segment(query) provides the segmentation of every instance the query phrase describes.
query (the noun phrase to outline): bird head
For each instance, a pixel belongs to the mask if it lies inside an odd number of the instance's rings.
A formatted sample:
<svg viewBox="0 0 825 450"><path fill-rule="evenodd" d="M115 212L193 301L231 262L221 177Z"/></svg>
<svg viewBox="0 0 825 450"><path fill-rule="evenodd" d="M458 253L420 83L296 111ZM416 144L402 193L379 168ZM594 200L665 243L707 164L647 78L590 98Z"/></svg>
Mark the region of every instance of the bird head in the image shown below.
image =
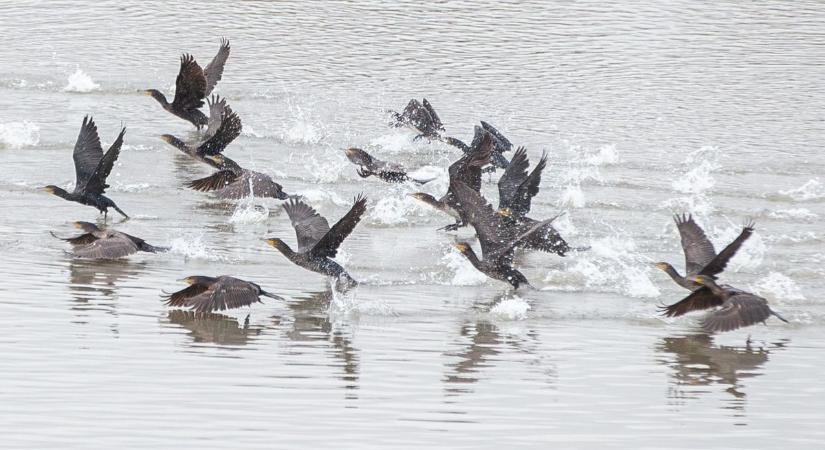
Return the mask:
<svg viewBox="0 0 825 450"><path fill-rule="evenodd" d="M653 265L658 269L663 271L667 271L670 266L668 263L662 262L657 262Z"/></svg>
<svg viewBox="0 0 825 450"><path fill-rule="evenodd" d="M464 254L471 250L471 248L468 244L464 243L456 243L452 245L452 246L461 253Z"/></svg>
<svg viewBox="0 0 825 450"><path fill-rule="evenodd" d="M152 97L153 98L161 102L166 102L166 98L165 97L162 93L155 89L150 89L146 90L140 91L143 95Z"/></svg>
<svg viewBox="0 0 825 450"><path fill-rule="evenodd" d="M345 153L347 157L352 163L362 165L367 165L371 162L371 158L363 149L357 148L352 147L345 150Z"/></svg>
<svg viewBox="0 0 825 450"><path fill-rule="evenodd" d="M48 186L43 187L42 190L51 194L55 194L59 188L56 186L52 185L48 185Z"/></svg>
<svg viewBox="0 0 825 450"><path fill-rule="evenodd" d="M75 221L77 222L73 222L73 224L74 228L82 230L86 232L90 232L95 231L100 229L95 225L91 223L83 221Z"/></svg>
<svg viewBox="0 0 825 450"><path fill-rule="evenodd" d="M221 167L225 165L226 161L224 156L220 154L215 154L217 155L205 155L204 158L209 161L210 161L216 165L217 167Z"/></svg>
<svg viewBox="0 0 825 450"><path fill-rule="evenodd" d="M279 238L269 238L271 239L266 239L265 242L270 246L282 252L289 249L289 248L285 242Z"/></svg>
<svg viewBox="0 0 825 450"><path fill-rule="evenodd" d="M435 198L432 195L424 193L418 192L417 193L413 193L407 194L411 197L428 204L432 204L435 202Z"/></svg>

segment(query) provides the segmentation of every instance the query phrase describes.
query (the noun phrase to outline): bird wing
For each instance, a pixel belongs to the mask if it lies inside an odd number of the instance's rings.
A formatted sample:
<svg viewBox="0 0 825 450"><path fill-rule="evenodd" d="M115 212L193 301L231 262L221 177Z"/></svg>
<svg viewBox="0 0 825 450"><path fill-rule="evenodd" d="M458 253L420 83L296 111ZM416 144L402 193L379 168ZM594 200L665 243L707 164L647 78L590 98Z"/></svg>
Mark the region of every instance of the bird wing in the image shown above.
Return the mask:
<svg viewBox="0 0 825 450"><path fill-rule="evenodd" d="M501 132L494 127L488 123L484 121L480 121L482 128L494 136L497 142L497 150L504 152L508 151L512 149L513 145Z"/></svg>
<svg viewBox="0 0 825 450"><path fill-rule="evenodd" d="M224 199L239 199L251 196L262 198L284 198L284 194L281 185L273 181L271 177L261 173L248 170L244 170L242 175L230 184L219 190L215 193L217 197Z"/></svg>
<svg viewBox="0 0 825 450"><path fill-rule="evenodd" d="M465 183L459 181L451 185L451 189L454 193L457 201L456 207L461 213L465 220L473 226L478 236L483 258L487 259L509 240L510 234L502 225L499 214L495 212L490 204L477 192Z"/></svg>
<svg viewBox="0 0 825 450"><path fill-rule="evenodd" d="M230 47L228 39L222 37L221 41L221 45L217 54L216 55L203 71L206 81L205 95L209 95L213 90L217 83L217 82L221 80L225 64L229 56L230 51Z"/></svg>
<svg viewBox="0 0 825 450"><path fill-rule="evenodd" d="M242 124L238 115L227 105L223 111L220 125L214 134L196 148L196 153L201 156L208 155L216 155L222 152L226 147L230 143L239 136L242 130Z"/></svg>
<svg viewBox="0 0 825 450"><path fill-rule="evenodd" d="M71 245L76 246L81 246L86 245L93 242L98 239L93 233L85 233L74 237L66 238L61 237L57 235L52 232L50 232L54 237L70 243Z"/></svg>
<svg viewBox="0 0 825 450"><path fill-rule="evenodd" d="M168 306L179 307L184 307L188 306L188 303L191 298L199 295L209 290L214 283L215 279L210 279L210 282L199 282L193 283L183 289L162 297L166 300L165 304Z"/></svg>
<svg viewBox="0 0 825 450"><path fill-rule="evenodd" d="M456 182L461 182L466 184L474 190L478 192L481 186L481 168L489 162L492 146L492 136L486 132L478 147L472 149L470 153L466 153L458 160L449 166L448 172L451 185Z"/></svg>
<svg viewBox="0 0 825 450"><path fill-rule="evenodd" d="M564 240L556 229L551 224L547 224L539 229L537 232L531 234L524 242L524 247L528 249L538 250L543 252L554 253L564 256L564 254L570 250L569 244ZM536 220L525 220L523 224L518 228L519 232L523 232L528 230L535 224Z"/></svg>
<svg viewBox="0 0 825 450"><path fill-rule="evenodd" d="M327 220L319 214L311 207L302 201L291 198L288 202L284 203L283 207L290 219L292 225L295 230L298 243L298 251L302 253L311 250L330 230Z"/></svg>
<svg viewBox="0 0 825 450"><path fill-rule="evenodd" d="M676 303L659 308L663 315L667 317L677 317L693 311L703 310L722 305L723 299L716 295L708 288L703 286L689 294L688 296Z"/></svg>
<svg viewBox="0 0 825 450"><path fill-rule="evenodd" d="M84 188L87 182L94 172L103 156L103 152L96 125L92 117L85 116L73 152L73 157L76 173L75 191Z"/></svg>
<svg viewBox="0 0 825 450"><path fill-rule="evenodd" d="M103 194L109 186L106 181L119 155L123 142L123 138L127 129L124 126L116 139L107 151L99 161L96 168L87 181L84 187L86 192L97 194Z"/></svg>
<svg viewBox="0 0 825 450"><path fill-rule="evenodd" d="M206 139L213 137L217 132L222 122L224 110L227 107L226 100L218 96L214 95L206 101L209 107L209 116L207 122L207 129L205 133Z"/></svg>
<svg viewBox="0 0 825 450"><path fill-rule="evenodd" d="M184 110L197 109L203 106L203 98L206 97L206 90L207 82L203 71L192 55L186 54L181 55L181 62L179 72L176 79L176 90L172 105L176 109Z"/></svg>
<svg viewBox="0 0 825 450"><path fill-rule="evenodd" d="M707 332L721 332L728 331L752 325L766 321L772 313L765 299L749 293L738 293L728 298L729 299L723 303L721 308L709 314L702 320L701 325Z"/></svg>
<svg viewBox="0 0 825 450"><path fill-rule="evenodd" d="M250 305L254 303L261 302L259 298L260 290L255 284L231 277L222 276L205 291L198 294L187 299L185 306L197 312L206 313L216 311L221 311Z"/></svg>
<svg viewBox="0 0 825 450"><path fill-rule="evenodd" d="M435 129L443 131L444 129L442 121L426 98L423 98L423 106L429 114L433 125Z"/></svg>
<svg viewBox="0 0 825 450"><path fill-rule="evenodd" d="M703 275L715 275L721 273L745 241L750 237L754 230L754 222L748 222L743 228L739 236L727 246L714 258L698 272Z"/></svg>
<svg viewBox="0 0 825 450"><path fill-rule="evenodd" d="M408 120L417 115L419 110L421 110L422 106L420 102L416 99L411 99L405 107L401 114L402 118Z"/></svg>
<svg viewBox="0 0 825 450"><path fill-rule="evenodd" d="M336 223L330 229L310 250L314 256L334 258L337 253L337 249L346 238L350 234L361 219L361 217L366 210L366 198L359 194L350 210Z"/></svg>
<svg viewBox="0 0 825 450"><path fill-rule="evenodd" d="M499 201L499 209L510 208L517 193L518 188L528 177L528 173L529 161L526 154L526 148L520 147L515 153L503 175L498 181Z"/></svg>
<svg viewBox="0 0 825 450"><path fill-rule="evenodd" d="M220 170L210 175L210 176L194 180L187 184L188 187L203 192L216 190L225 188L238 178L237 174L229 170Z"/></svg>
<svg viewBox="0 0 825 450"><path fill-rule="evenodd" d="M715 249L700 226L693 219L691 215L676 215L674 218L681 237L681 244L685 253L686 265L686 276L695 275L714 259L716 255Z"/></svg>
<svg viewBox="0 0 825 450"><path fill-rule="evenodd" d="M116 232L109 232L106 237L98 239L88 244L80 246L76 246L73 250L72 254L78 257L96 259L115 259L133 254L138 251L138 246L124 234Z"/></svg>
<svg viewBox="0 0 825 450"><path fill-rule="evenodd" d="M542 173L546 166L547 160L547 154L543 153L541 158L529 175L519 186L513 199L510 209L511 213L517 217L522 217L531 211L531 199L539 192Z"/></svg>

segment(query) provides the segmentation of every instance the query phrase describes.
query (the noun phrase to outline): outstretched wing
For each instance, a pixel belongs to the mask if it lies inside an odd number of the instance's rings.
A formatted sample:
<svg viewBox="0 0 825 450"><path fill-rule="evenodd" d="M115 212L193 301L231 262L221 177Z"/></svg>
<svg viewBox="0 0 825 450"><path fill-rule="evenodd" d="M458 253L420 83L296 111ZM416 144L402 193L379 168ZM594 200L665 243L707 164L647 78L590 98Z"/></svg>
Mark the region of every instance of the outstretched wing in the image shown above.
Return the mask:
<svg viewBox="0 0 825 450"><path fill-rule="evenodd" d="M539 191L539 186L541 182L541 176L547 162L547 156L544 152L541 158L529 175L519 186L513 199L510 209L511 213L516 217L521 217L530 212L532 199Z"/></svg>
<svg viewBox="0 0 825 450"><path fill-rule="evenodd" d="M206 67L203 72L206 80L205 96L210 94L216 85L221 79L225 64L229 56L230 51L230 47L228 39L222 37L221 41L221 45L218 52L211 62Z"/></svg>
<svg viewBox="0 0 825 450"><path fill-rule="evenodd" d="M239 199L252 196L260 198L271 198L284 199L288 197L283 191L281 185L273 181L271 177L261 173L247 170L244 170L243 175L238 178L224 188L215 192L216 197L224 199Z"/></svg>
<svg viewBox="0 0 825 450"><path fill-rule="evenodd" d="M130 239L126 235L119 233L115 233L100 239L98 239L88 244L75 247L72 252L74 256L83 258L100 259L114 259L119 258L133 254L138 251L138 246Z"/></svg>
<svg viewBox="0 0 825 450"><path fill-rule="evenodd" d="M103 156L102 148L96 125L93 119L89 116L85 116L73 151L73 157L76 173L75 191L83 189L94 172Z"/></svg>
<svg viewBox="0 0 825 450"><path fill-rule="evenodd" d="M188 307L197 312L206 313L216 311L221 311L250 305L254 303L260 302L260 288L255 284L231 277L222 276L205 291L186 299L184 306Z"/></svg>
<svg viewBox="0 0 825 450"><path fill-rule="evenodd" d="M481 185L481 168L489 162L490 156L492 149L492 137L489 133L485 133L480 142L479 146L475 148L469 153L465 154L458 160L449 166L448 171L451 185L457 182L461 182L466 184L475 191L480 191Z"/></svg>
<svg viewBox="0 0 825 450"><path fill-rule="evenodd" d="M224 111L227 106L226 100L213 94L211 98L207 99L207 103L209 108L209 116L207 122L207 128L205 135L208 139L215 135L221 125Z"/></svg>
<svg viewBox="0 0 825 450"><path fill-rule="evenodd" d="M100 160L95 170L87 182L85 188L86 192L97 194L102 194L109 186L105 181L110 174L115 162L118 158L123 142L123 138L127 129L124 127L110 147Z"/></svg>
<svg viewBox="0 0 825 450"><path fill-rule="evenodd" d="M745 241L750 237L753 232L755 224L750 220L743 228L739 236L731 243L727 246L699 272L699 274L712 276L721 273Z"/></svg>
<svg viewBox="0 0 825 450"><path fill-rule="evenodd" d="M709 314L702 320L701 325L707 332L721 332L728 331L764 322L770 317L772 312L765 299L751 294L744 293L732 296L724 303L720 309Z"/></svg>
<svg viewBox="0 0 825 450"><path fill-rule="evenodd" d="M508 151L512 149L513 145L501 132L494 127L488 123L484 121L480 121L482 128L486 131L490 133L495 137L496 141L496 150L503 152Z"/></svg>
<svg viewBox="0 0 825 450"><path fill-rule="evenodd" d="M349 212L334 225L330 229L311 249L312 254L316 256L332 258L336 256L338 247L354 229L360 220L363 214L366 210L366 197L359 194Z"/></svg>
<svg viewBox="0 0 825 450"><path fill-rule="evenodd" d="M704 310L720 305L724 302L720 297L712 293L710 289L706 287L702 287L690 293L688 296L676 303L659 308L663 316L670 317L677 317L693 311Z"/></svg>
<svg viewBox="0 0 825 450"><path fill-rule="evenodd" d="M425 97L423 100L423 105L429 114L433 125L436 130L444 131L443 123L442 122L432 106Z"/></svg>
<svg viewBox="0 0 825 450"><path fill-rule="evenodd" d="M206 192L225 188L238 178L237 174L228 170L220 170L207 177L194 180L187 184L188 187L198 191Z"/></svg>
<svg viewBox="0 0 825 450"><path fill-rule="evenodd" d="M499 199L499 209L510 208L516 195L518 188L528 177L528 173L529 161L526 154L526 148L520 147L515 153L503 175L498 181Z"/></svg>
<svg viewBox="0 0 825 450"><path fill-rule="evenodd" d="M203 71L192 55L186 54L181 55L181 63L178 75L176 79L176 90L172 105L174 109L184 110L197 109L203 106L203 100L206 96L206 79Z"/></svg>
<svg viewBox="0 0 825 450"><path fill-rule="evenodd" d="M291 199L283 205L284 209L289 217L292 225L295 230L298 243L298 248L299 252L306 252L313 248L330 230L327 220L319 214L311 207L302 201L294 199Z"/></svg>
<svg viewBox="0 0 825 450"><path fill-rule="evenodd" d="M216 155L220 153L235 139L239 136L242 130L242 124L238 115L228 105L224 107L220 125L215 133L199 146L196 150L197 154L201 156L208 155Z"/></svg>
<svg viewBox="0 0 825 450"><path fill-rule="evenodd" d="M502 225L500 216L482 196L468 185L460 181L452 184L450 189L454 192L456 199L456 209L460 211L463 218L473 226L476 231L481 246L483 259L486 259L509 241L510 233Z"/></svg>
<svg viewBox="0 0 825 450"><path fill-rule="evenodd" d="M692 216L683 214L674 216L675 221L681 237L681 242L686 260L686 276L696 275L708 264L716 257L715 249L700 226L693 220Z"/></svg>

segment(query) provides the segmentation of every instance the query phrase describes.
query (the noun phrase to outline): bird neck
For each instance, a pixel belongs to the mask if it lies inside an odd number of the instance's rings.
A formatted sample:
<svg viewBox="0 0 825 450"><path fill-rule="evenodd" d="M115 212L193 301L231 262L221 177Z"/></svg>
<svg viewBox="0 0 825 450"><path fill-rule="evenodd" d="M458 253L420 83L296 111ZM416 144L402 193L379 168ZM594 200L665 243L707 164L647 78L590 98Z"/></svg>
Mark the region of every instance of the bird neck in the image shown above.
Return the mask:
<svg viewBox="0 0 825 450"><path fill-rule="evenodd" d="M296 255L289 245L282 241L280 241L279 245L274 247L276 248L276 249L289 259L291 259Z"/></svg>
<svg viewBox="0 0 825 450"><path fill-rule="evenodd" d="M170 109L171 105L166 98L165 95L160 92L156 90L152 90L151 93L152 98L153 98L161 104L165 109Z"/></svg>
<svg viewBox="0 0 825 450"><path fill-rule="evenodd" d="M61 188L53 186L52 189L52 194L67 200L73 200L74 198L73 194Z"/></svg>
<svg viewBox="0 0 825 450"><path fill-rule="evenodd" d="M685 287L689 289L693 289L695 284L689 280L682 276L676 271L674 267L668 264L664 269L665 273L669 275L672 279L675 282L681 286Z"/></svg>
<svg viewBox="0 0 825 450"><path fill-rule="evenodd" d="M479 268L481 264L480 260L474 251L471 247L468 247L468 249L461 253L469 260L474 267Z"/></svg>
<svg viewBox="0 0 825 450"><path fill-rule="evenodd" d="M180 139L176 137L171 135L167 135L166 138L166 142L180 150L185 152L188 153L188 148L186 144Z"/></svg>

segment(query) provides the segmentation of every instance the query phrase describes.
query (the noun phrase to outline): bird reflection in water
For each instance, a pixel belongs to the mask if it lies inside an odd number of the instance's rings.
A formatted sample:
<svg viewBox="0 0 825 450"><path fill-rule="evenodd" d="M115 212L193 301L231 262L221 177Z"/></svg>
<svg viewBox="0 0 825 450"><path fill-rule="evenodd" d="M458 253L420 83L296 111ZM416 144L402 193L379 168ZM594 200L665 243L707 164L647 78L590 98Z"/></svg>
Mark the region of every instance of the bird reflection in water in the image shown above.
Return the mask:
<svg viewBox="0 0 825 450"><path fill-rule="evenodd" d="M199 313L187 310L173 309L168 312L167 320L171 323L187 329L192 340L191 344L211 343L228 348L243 346L249 343L251 339L261 334L261 327L254 326L250 327L248 315L241 326L236 318L216 313Z"/></svg>
<svg viewBox="0 0 825 450"><path fill-rule="evenodd" d="M714 337L706 334L698 334L685 336L664 338L657 347L657 351L667 355L659 361L672 368L671 379L668 396L678 406L684 404L686 399L697 398L700 394L709 392L700 388L720 384L731 397L726 399L727 404L724 408L734 410L736 415L741 415L745 408L747 396L742 380L760 376L763 372L762 367L768 362L770 354L785 347L789 341L785 340L757 347L750 340L743 346L734 346L714 345Z"/></svg>
<svg viewBox="0 0 825 450"><path fill-rule="evenodd" d="M334 365L342 367L343 371L340 377L347 392L346 397L350 399L357 399L357 390L359 386L359 351L353 344L351 337L351 332L335 324L330 320L329 307L334 295L330 289L326 291L314 293L304 298L296 298L297 302L288 302L287 305L291 312L292 320L279 316L272 317L273 324L279 329L283 330L290 341L303 342L327 342L332 352L332 357L341 363ZM290 349L291 354L300 354L302 347L295 346Z"/></svg>
<svg viewBox="0 0 825 450"><path fill-rule="evenodd" d="M453 394L471 392L469 385L476 383L480 380L479 372L482 368L494 366L499 354L506 352L516 352L530 356L529 363L538 367L543 379L555 377L555 371L546 367L543 360L534 349L538 342L538 336L535 330L529 330L525 333L514 335L507 333L502 333L499 326L487 319L480 319L462 323L460 334L462 341L470 340L468 345L460 351L446 353L448 357L457 357L458 361L448 365L444 381L448 383L447 392ZM496 304L505 299L509 298L510 293L505 293L496 297L493 302L477 303L474 308L480 311L488 311Z"/></svg>
<svg viewBox="0 0 825 450"><path fill-rule="evenodd" d="M77 323L86 323L87 312L97 310L116 315L116 299L118 295L118 288L121 281L135 279L146 270L146 262L136 262L125 259L107 260L93 260L70 258L69 263L70 282L69 286L72 296L71 310L76 311Z"/></svg>

